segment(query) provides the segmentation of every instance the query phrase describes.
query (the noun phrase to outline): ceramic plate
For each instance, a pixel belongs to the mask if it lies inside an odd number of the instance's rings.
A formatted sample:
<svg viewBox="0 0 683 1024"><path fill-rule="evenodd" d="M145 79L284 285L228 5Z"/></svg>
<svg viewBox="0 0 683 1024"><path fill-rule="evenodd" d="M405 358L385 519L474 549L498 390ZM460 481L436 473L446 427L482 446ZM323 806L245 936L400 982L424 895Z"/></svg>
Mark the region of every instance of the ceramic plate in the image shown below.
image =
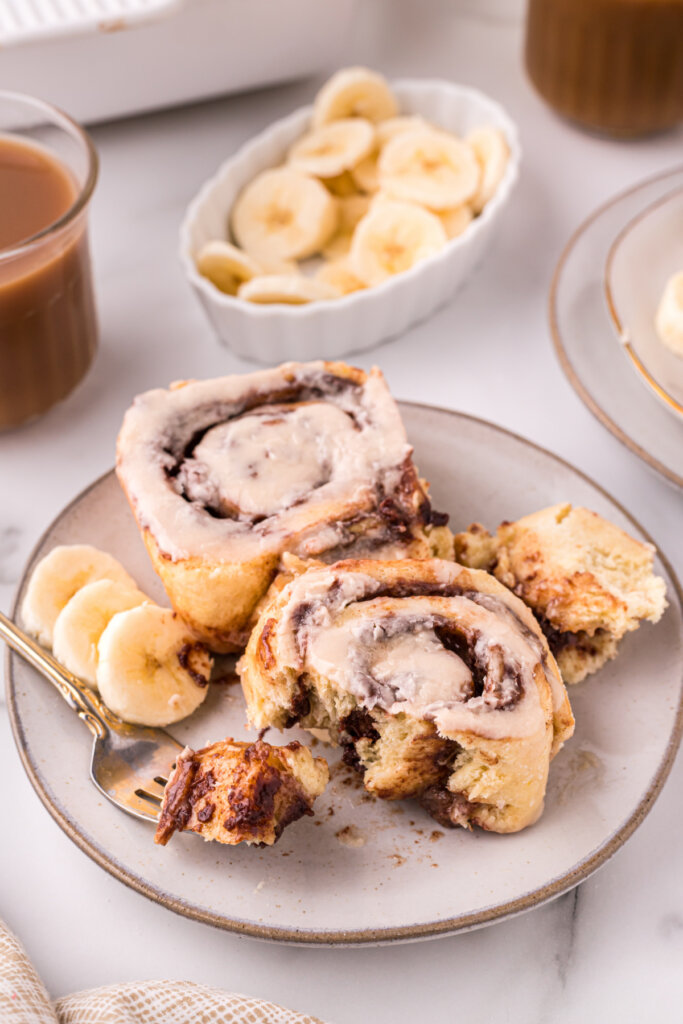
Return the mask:
<svg viewBox="0 0 683 1024"><path fill-rule="evenodd" d="M329 790L316 804L316 815L293 824L274 848L225 847L188 834L176 836L166 849L153 845L151 826L126 815L108 803L88 780L89 734L57 693L15 654L8 657L8 702L19 751L32 782L53 817L83 850L120 880L172 910L230 930L282 941L335 944L371 943L422 938L479 926L533 907L571 888L601 866L639 826L657 795L675 754L681 731L681 607L678 586L666 564L659 560L656 569L667 578L670 606L660 623L626 637L620 658L570 692L577 721L576 734L553 762L545 813L534 827L510 836L442 829L412 802L394 804L371 800L345 770L335 770ZM599 487L551 454L490 424L452 412L407 404L401 407L420 468L432 482L436 507L450 510L453 525L465 526L475 519L491 525L564 499L593 508L641 538L643 532ZM57 543L89 542L113 553L155 599L163 596L113 473L94 483L59 516L35 550L16 599L19 603L33 563ZM198 713L169 731L196 747L230 734L246 738L244 705L238 686L218 684Z"/></svg>
<svg viewBox="0 0 683 1024"><path fill-rule="evenodd" d="M569 381L590 410L620 441L671 482L683 488L683 420L673 416L651 388L643 388L641 376L636 374L614 337L614 327L604 289L604 275L609 252L623 229L645 210L683 187L683 167L646 181L616 197L595 212L574 234L561 257L553 279L550 297L550 323L558 356Z"/></svg>
<svg viewBox="0 0 683 1024"><path fill-rule="evenodd" d="M609 312L624 350L643 381L670 410L683 418L683 359L662 343L655 328L656 313L667 282L674 273L683 270L683 190L678 190L648 207L627 224L609 250L605 272L605 289Z"/></svg>

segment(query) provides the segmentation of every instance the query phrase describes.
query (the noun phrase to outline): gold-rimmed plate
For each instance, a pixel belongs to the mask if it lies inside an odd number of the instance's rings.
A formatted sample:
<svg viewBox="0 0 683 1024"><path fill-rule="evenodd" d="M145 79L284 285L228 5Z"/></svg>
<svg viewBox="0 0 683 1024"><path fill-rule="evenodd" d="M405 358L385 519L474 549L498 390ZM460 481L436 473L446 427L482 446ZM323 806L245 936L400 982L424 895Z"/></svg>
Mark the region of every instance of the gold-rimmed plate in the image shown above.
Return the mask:
<svg viewBox="0 0 683 1024"><path fill-rule="evenodd" d="M656 396L652 387L644 387L641 375L634 373L631 360L625 357L620 345L615 339L615 328L605 293L604 278L608 255L616 239L628 224L642 212L683 187L683 166L640 183L615 197L595 211L574 233L562 254L555 271L550 291L549 308L550 326L557 355L569 381L590 410L622 443L673 484L683 488L683 419L671 415L662 396Z"/></svg>
<svg viewBox="0 0 683 1024"><path fill-rule="evenodd" d="M17 745L26 770L44 805L72 840L107 871L139 892L178 913L232 931L278 941L317 944L371 944L427 938L481 926L542 904L575 886L607 861L640 825L657 796L672 763L681 736L683 667L681 593L673 572L662 557L655 567L666 578L670 607L657 626L646 625L625 639L620 657L570 693L577 722L576 734L552 763L546 810L536 826L509 836L440 829L416 804L372 801L344 770L335 770L330 788L316 804L316 816L296 822L273 849L231 848L179 834L166 849L153 845L151 827L118 811L99 794L88 778L89 738L76 716L35 671L10 653L7 664L8 704ZM489 423L449 411L405 403L400 406L420 469L432 482L436 507L449 510L455 527L478 519L490 526L563 499L591 507L641 539L648 539L637 523L595 483L552 454ZM51 525L29 561L16 599L18 608L32 565L57 543L90 542L113 553L155 599L163 598L124 497L112 472L81 494ZM217 684L198 713L171 729L179 740L195 746L228 735L246 738L244 702L237 686Z"/></svg>
<svg viewBox="0 0 683 1024"><path fill-rule="evenodd" d="M683 418L683 358L664 345L658 335L655 324L657 309L667 282L674 273L683 270L683 189L676 189L638 213L619 233L608 252L605 269L604 285L608 309L623 350L640 378L669 411Z"/></svg>

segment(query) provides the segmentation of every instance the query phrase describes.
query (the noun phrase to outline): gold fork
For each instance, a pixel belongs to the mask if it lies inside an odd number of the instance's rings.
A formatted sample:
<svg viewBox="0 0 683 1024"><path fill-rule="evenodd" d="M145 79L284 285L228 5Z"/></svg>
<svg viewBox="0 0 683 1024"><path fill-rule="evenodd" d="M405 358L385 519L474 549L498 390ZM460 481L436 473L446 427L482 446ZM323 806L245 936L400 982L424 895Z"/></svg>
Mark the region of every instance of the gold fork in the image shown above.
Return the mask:
<svg viewBox="0 0 683 1024"><path fill-rule="evenodd" d="M90 772L92 781L109 800L128 813L138 818L154 822L158 820L161 800L169 772L183 746L162 729L130 725L113 714L93 691L4 615L0 611L0 635L12 649L50 681L94 736Z"/></svg>

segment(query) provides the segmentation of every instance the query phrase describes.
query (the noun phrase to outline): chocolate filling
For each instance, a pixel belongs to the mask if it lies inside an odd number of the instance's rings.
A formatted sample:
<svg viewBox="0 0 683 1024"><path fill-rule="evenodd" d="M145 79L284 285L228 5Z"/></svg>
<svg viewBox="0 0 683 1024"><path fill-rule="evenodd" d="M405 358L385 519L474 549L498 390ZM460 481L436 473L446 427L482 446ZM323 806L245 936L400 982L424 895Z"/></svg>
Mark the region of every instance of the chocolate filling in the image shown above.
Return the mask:
<svg viewBox="0 0 683 1024"><path fill-rule="evenodd" d="M211 771L198 775L200 764L192 752L188 757L179 757L175 770L165 790L159 822L154 841L161 845L166 845L174 831L183 831L187 826L196 803L215 787L215 779Z"/></svg>
<svg viewBox="0 0 683 1024"><path fill-rule="evenodd" d="M547 618L538 612L533 612L547 640L552 654L556 657L565 650L574 649L595 658L600 652L596 641L607 635L607 631L599 627L592 636L584 631L571 632L557 629Z"/></svg>
<svg viewBox="0 0 683 1024"><path fill-rule="evenodd" d="M207 649L203 644L197 643L191 644L187 642L180 650L177 655L178 661L182 669L187 672L195 684L201 687L208 686L209 679L195 670L192 665L192 656L196 653L206 653Z"/></svg>
<svg viewBox="0 0 683 1024"><path fill-rule="evenodd" d="M288 824L304 815L313 815L310 803L297 780L284 769L280 770L269 763L270 751L267 745L257 741L244 750L244 764L238 767L235 784L227 793L231 812L222 824L228 832L236 829L257 835L274 823L277 839ZM276 798L282 792L282 798L279 818L276 822ZM289 749L297 749L291 743Z"/></svg>

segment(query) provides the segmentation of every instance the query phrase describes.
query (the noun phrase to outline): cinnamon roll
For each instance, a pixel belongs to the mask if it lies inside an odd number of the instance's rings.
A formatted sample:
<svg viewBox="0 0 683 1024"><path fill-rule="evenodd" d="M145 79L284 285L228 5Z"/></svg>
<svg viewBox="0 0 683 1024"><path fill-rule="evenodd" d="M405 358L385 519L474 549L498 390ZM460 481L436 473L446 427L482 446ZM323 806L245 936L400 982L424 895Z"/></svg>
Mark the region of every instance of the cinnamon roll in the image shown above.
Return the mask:
<svg viewBox="0 0 683 1024"><path fill-rule="evenodd" d="M140 395L126 414L117 445L117 470L155 567L174 607L212 650L227 652L244 648L253 611L274 577L282 552L334 561L345 553L379 557L452 555L452 536L445 525L447 517L432 513L425 482L419 479L398 410L378 369L367 373L340 363L289 364L252 374L179 384Z"/></svg>
<svg viewBox="0 0 683 1024"><path fill-rule="evenodd" d="M313 802L324 790L329 778L327 765L323 758L314 758L306 747L295 741L283 747L275 747L261 741L249 743L226 739L197 751L184 748L165 788L155 842L165 846L175 831L192 831L209 840L231 845L240 844L273 845L287 825L305 815L313 815Z"/></svg>
<svg viewBox="0 0 683 1024"><path fill-rule="evenodd" d="M594 512L564 503L535 512L515 522L502 522L494 536L477 522L455 537L456 559L464 565L490 571L532 609L546 636L566 684L578 683L616 656L619 641L643 621L657 622L666 608L665 581L653 573L654 547L636 540Z"/></svg>
<svg viewBox="0 0 683 1024"><path fill-rule="evenodd" d="M344 759L363 773L366 790L383 799L415 797L444 825L476 825L495 832L514 832L534 822L542 810L550 759L573 732L573 716L557 666L539 626L526 606L492 576L439 559L390 561L359 559L310 568L274 591L262 611L239 667L251 725L324 729L345 748Z"/></svg>

